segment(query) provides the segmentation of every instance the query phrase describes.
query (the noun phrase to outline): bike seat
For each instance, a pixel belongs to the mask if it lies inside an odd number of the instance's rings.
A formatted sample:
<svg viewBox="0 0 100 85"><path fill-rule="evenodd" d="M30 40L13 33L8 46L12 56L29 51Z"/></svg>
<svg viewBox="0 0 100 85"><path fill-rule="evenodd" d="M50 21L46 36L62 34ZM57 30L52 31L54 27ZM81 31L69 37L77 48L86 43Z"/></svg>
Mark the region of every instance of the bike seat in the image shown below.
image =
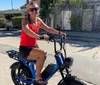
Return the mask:
<svg viewBox="0 0 100 85"><path fill-rule="evenodd" d="M36 63L36 60L31 60L25 59L21 57L19 57L19 52L15 50L9 50L7 51L6 51L9 57L20 61L21 60L27 62L32 62Z"/></svg>
<svg viewBox="0 0 100 85"><path fill-rule="evenodd" d="M15 50L9 50L7 51L6 52L10 58L16 57L17 59L19 52Z"/></svg>

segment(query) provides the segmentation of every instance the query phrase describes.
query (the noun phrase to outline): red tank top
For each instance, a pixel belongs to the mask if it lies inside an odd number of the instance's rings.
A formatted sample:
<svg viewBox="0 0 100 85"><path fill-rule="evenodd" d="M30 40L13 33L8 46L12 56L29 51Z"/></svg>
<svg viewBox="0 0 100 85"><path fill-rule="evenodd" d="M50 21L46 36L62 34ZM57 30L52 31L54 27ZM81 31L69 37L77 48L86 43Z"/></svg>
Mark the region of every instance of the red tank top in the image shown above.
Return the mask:
<svg viewBox="0 0 100 85"><path fill-rule="evenodd" d="M20 45L21 46L29 46L30 47L38 45L37 44L37 39L32 37L31 37L25 33L23 29L22 30L21 38ZM35 28L32 24L29 24L29 28L34 32L35 32L37 35L40 27L40 23L39 22Z"/></svg>

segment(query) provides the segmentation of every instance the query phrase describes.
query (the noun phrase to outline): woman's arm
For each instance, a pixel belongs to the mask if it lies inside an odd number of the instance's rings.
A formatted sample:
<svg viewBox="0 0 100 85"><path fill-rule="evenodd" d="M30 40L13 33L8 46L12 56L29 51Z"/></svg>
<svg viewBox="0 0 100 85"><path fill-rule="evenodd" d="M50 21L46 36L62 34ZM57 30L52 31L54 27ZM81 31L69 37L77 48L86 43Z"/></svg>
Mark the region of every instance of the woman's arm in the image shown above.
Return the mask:
<svg viewBox="0 0 100 85"><path fill-rule="evenodd" d="M28 20L25 18L23 18L22 21L22 28L25 32L27 34L32 37L39 38L41 36L37 34L30 29L29 28L28 24L29 24Z"/></svg>

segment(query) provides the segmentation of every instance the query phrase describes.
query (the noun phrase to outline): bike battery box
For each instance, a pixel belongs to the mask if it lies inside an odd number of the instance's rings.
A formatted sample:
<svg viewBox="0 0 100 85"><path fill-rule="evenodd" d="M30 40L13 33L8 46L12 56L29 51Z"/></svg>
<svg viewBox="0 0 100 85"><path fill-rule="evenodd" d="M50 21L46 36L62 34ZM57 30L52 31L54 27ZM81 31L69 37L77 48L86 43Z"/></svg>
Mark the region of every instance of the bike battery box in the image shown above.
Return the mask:
<svg viewBox="0 0 100 85"><path fill-rule="evenodd" d="M56 64L49 64L43 71L41 75L44 80L53 75L53 74L55 70Z"/></svg>

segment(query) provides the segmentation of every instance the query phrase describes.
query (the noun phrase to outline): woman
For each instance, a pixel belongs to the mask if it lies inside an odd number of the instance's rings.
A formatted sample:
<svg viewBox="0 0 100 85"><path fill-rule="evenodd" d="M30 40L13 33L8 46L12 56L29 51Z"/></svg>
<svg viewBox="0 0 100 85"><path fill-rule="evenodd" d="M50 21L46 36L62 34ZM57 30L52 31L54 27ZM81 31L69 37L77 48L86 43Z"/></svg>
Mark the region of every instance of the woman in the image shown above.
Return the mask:
<svg viewBox="0 0 100 85"><path fill-rule="evenodd" d="M39 83L44 84L48 83L44 81L42 81L41 73L41 69L42 71L43 66L46 56L47 52L43 51L42 49L38 48L37 41L37 39L43 39L48 40L49 38L49 36L45 34L43 35L39 35L38 32L41 27L43 29L50 33L56 34L60 34L59 33L59 31L56 30L48 26L38 17L39 11L39 7L37 3L38 2L30 2L27 6L27 16L22 19L22 32L19 51L20 52L20 56L26 59L31 60L36 60L36 74L37 72L36 77L36 79ZM67 35L66 34L66 33L60 32L61 34Z"/></svg>

